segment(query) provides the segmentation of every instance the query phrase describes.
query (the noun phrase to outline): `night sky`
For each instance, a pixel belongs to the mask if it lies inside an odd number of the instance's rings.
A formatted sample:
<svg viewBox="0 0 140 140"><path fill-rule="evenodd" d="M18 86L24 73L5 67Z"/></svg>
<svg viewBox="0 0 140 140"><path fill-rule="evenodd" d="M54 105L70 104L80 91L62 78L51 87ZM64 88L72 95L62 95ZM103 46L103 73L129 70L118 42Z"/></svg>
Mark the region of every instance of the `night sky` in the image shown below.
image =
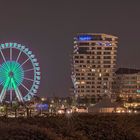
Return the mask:
<svg viewBox="0 0 140 140"><path fill-rule="evenodd" d="M82 32L92 32L112 34L119 37L118 62L118 66L136 68L140 68L140 25L140 0L133 0L131 3L131 0L16 0L0 0L0 43L11 42L15 42L20 43L30 48L34 53L38 59L40 63L42 75L41 83L38 95L43 96L69 96L69 90L72 85L70 74L71 74L70 63L70 57L73 47L73 38L77 33Z"/></svg>

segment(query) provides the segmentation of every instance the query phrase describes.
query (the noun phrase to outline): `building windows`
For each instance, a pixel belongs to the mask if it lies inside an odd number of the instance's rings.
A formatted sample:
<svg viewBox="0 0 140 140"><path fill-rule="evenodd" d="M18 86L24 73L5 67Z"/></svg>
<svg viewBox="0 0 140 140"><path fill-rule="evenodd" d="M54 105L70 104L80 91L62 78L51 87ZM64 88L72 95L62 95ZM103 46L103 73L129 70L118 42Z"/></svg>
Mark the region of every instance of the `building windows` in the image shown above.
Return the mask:
<svg viewBox="0 0 140 140"><path fill-rule="evenodd" d="M79 92L79 95L81 95L93 93L91 94L96 93L96 95L98 90L99 95L103 89L104 85L103 83L108 82L108 79L113 79L114 68L111 66L115 66L116 60L116 53L114 54L116 51L117 46L115 46L117 41L113 42L115 37L110 35L100 34L95 35L97 34L89 35L90 34L83 36L81 41L78 37L79 37L79 35L75 38L77 38L74 43L74 53L75 53L73 57L73 66L72 68L73 72L72 72L76 84L77 83L79 82L79 87L77 87L76 88L76 92L78 88ZM85 40L82 39L87 39ZM106 71L107 69L107 73Z"/></svg>
<svg viewBox="0 0 140 140"><path fill-rule="evenodd" d="M81 81L81 84L85 84L85 81Z"/></svg>
<svg viewBox="0 0 140 140"><path fill-rule="evenodd" d="M110 65L104 65L104 68L110 68L112 66Z"/></svg>
<svg viewBox="0 0 140 140"><path fill-rule="evenodd" d="M102 78L98 78L98 80L102 80Z"/></svg>
<svg viewBox="0 0 140 140"><path fill-rule="evenodd" d="M95 53L96 52L92 52L90 53L94 55Z"/></svg>
<svg viewBox="0 0 140 140"><path fill-rule="evenodd" d="M80 76L80 73L76 73L76 76Z"/></svg>
<svg viewBox="0 0 140 140"><path fill-rule="evenodd" d="M84 61L82 60L80 60L80 63L84 63Z"/></svg>
<svg viewBox="0 0 140 140"><path fill-rule="evenodd" d="M112 38L105 38L105 41L112 41Z"/></svg>
<svg viewBox="0 0 140 140"><path fill-rule="evenodd" d="M111 59L111 56L105 56L102 58L107 59Z"/></svg>
<svg viewBox="0 0 140 140"><path fill-rule="evenodd" d="M89 73L86 75L90 76L93 74Z"/></svg>
<svg viewBox="0 0 140 140"><path fill-rule="evenodd" d="M90 90L86 90L86 92L90 92Z"/></svg>
<svg viewBox="0 0 140 140"><path fill-rule="evenodd" d="M77 61L76 59L75 63L79 63L78 59Z"/></svg>
<svg viewBox="0 0 140 140"><path fill-rule="evenodd" d="M94 47L92 47L92 50L96 50L96 48Z"/></svg>
<svg viewBox="0 0 140 140"><path fill-rule="evenodd" d="M105 73L104 76L109 76L109 73Z"/></svg>
<svg viewBox="0 0 140 140"><path fill-rule="evenodd" d="M101 52L97 52L97 55L101 55Z"/></svg>
<svg viewBox="0 0 140 140"><path fill-rule="evenodd" d="M91 80L91 77L86 78L89 80Z"/></svg>
<svg viewBox="0 0 140 140"><path fill-rule="evenodd" d="M97 56L97 59L101 59L101 56Z"/></svg>
<svg viewBox="0 0 140 140"><path fill-rule="evenodd" d="M93 43L90 44L93 46L95 46L97 44L93 42Z"/></svg>
<svg viewBox="0 0 140 140"><path fill-rule="evenodd" d="M80 56L75 56L75 59L78 59L79 57Z"/></svg>
<svg viewBox="0 0 140 140"><path fill-rule="evenodd" d="M87 42L80 42L79 45L82 46L89 46L89 43Z"/></svg>
<svg viewBox="0 0 140 140"><path fill-rule="evenodd" d="M110 47L106 47L105 50L112 50L112 48Z"/></svg>
<svg viewBox="0 0 140 140"><path fill-rule="evenodd" d="M111 62L109 61L105 61L102 63L107 64L111 64Z"/></svg>
<svg viewBox="0 0 140 140"><path fill-rule="evenodd" d="M109 80L107 79L109 78L104 78L105 81Z"/></svg>
<svg viewBox="0 0 140 140"><path fill-rule="evenodd" d="M101 47L97 47L97 50L101 50L102 48Z"/></svg>
<svg viewBox="0 0 140 140"><path fill-rule="evenodd" d="M97 82L97 84L101 84L101 82Z"/></svg>
<svg viewBox="0 0 140 140"><path fill-rule="evenodd" d="M87 84L91 84L91 82L87 82Z"/></svg>
<svg viewBox="0 0 140 140"><path fill-rule="evenodd" d="M89 49L86 47L79 47L78 51L80 55L81 54L88 54L87 50Z"/></svg>
<svg viewBox="0 0 140 140"><path fill-rule="evenodd" d="M93 40L99 41L103 40L101 35L93 35Z"/></svg>
<svg viewBox="0 0 140 140"><path fill-rule="evenodd" d="M85 58L83 57L85 56L80 56L81 59Z"/></svg>
<svg viewBox="0 0 140 140"><path fill-rule="evenodd" d="M104 52L104 55L110 55L112 53L110 52Z"/></svg>

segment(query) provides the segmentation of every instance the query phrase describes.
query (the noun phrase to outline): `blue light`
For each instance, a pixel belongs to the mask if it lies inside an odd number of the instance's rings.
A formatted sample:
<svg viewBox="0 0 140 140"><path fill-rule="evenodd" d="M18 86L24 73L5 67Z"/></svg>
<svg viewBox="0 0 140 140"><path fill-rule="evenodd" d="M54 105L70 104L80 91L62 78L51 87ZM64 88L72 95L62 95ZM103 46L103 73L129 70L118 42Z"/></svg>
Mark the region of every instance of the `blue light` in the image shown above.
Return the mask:
<svg viewBox="0 0 140 140"><path fill-rule="evenodd" d="M82 35L77 38L81 41L87 41L92 40L92 36L88 35Z"/></svg>
<svg viewBox="0 0 140 140"><path fill-rule="evenodd" d="M113 44L109 43L106 43L106 46L111 46Z"/></svg>
<svg viewBox="0 0 140 140"><path fill-rule="evenodd" d="M36 108L38 109L36 110L48 110L48 104L37 104Z"/></svg>
<svg viewBox="0 0 140 140"><path fill-rule="evenodd" d="M138 88L137 93L140 93L140 89L139 90Z"/></svg>
<svg viewBox="0 0 140 140"><path fill-rule="evenodd" d="M101 42L97 42L97 45L102 46L104 44Z"/></svg>

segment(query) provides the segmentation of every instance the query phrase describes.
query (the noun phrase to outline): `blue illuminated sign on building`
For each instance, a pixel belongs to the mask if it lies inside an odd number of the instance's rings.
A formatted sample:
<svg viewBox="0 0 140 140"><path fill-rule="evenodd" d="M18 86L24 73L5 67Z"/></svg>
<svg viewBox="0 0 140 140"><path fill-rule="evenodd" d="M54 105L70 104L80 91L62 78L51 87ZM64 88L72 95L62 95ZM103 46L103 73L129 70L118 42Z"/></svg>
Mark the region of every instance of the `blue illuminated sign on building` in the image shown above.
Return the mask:
<svg viewBox="0 0 140 140"><path fill-rule="evenodd" d="M108 46L112 46L112 44L108 42L108 43L96 42L96 45L103 46L103 45Z"/></svg>
<svg viewBox="0 0 140 140"><path fill-rule="evenodd" d="M97 42L97 45L102 46L104 44L101 42Z"/></svg>
<svg viewBox="0 0 140 140"><path fill-rule="evenodd" d="M88 41L93 39L93 37L89 35L82 35L77 38L81 41Z"/></svg>
<svg viewBox="0 0 140 140"><path fill-rule="evenodd" d="M48 110L48 106L49 108L48 104L37 104L36 108L38 109L36 110Z"/></svg>
<svg viewBox="0 0 140 140"><path fill-rule="evenodd" d="M95 36L89 35L80 35L79 37L78 35L78 40L81 41L88 41L96 39L93 37ZM104 43L102 42L97 42L96 45L102 46L103 45L107 46L111 46L113 45L109 42Z"/></svg>
<svg viewBox="0 0 140 140"><path fill-rule="evenodd" d="M106 46L111 46L113 44L109 43L106 43Z"/></svg>

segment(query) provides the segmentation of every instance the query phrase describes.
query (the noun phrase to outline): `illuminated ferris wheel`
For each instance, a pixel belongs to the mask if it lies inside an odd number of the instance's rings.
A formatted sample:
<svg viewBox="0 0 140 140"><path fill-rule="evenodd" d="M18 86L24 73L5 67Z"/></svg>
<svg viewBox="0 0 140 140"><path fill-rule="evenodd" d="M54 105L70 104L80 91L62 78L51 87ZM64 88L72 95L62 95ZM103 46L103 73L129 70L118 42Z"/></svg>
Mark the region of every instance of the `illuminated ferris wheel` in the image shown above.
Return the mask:
<svg viewBox="0 0 140 140"><path fill-rule="evenodd" d="M6 43L4 44L0 44L0 103L4 102L2 101L6 101L13 102L11 101L17 100L20 102L28 101L29 100L37 93L37 89L39 88L40 80L40 69L39 64L36 59L34 54L26 47L20 44L14 43Z"/></svg>

